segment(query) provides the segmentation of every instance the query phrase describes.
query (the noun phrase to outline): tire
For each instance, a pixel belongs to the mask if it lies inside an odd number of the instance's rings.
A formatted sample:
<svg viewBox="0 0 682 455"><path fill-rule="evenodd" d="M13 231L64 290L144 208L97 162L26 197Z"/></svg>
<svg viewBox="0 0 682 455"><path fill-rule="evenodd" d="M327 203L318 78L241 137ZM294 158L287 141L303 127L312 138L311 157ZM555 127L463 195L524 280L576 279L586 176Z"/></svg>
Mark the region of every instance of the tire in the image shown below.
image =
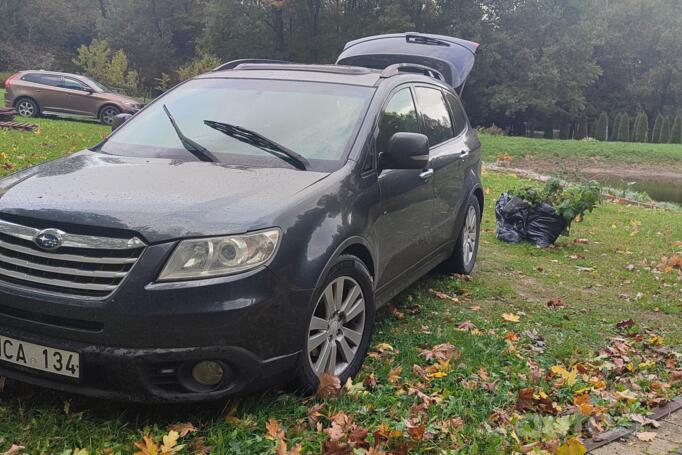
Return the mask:
<svg viewBox="0 0 682 455"><path fill-rule="evenodd" d="M478 199L472 194L467 201L467 205L464 211L464 222L460 233L458 237L451 257L443 263L443 269L448 272L468 275L472 273L476 262L480 237L481 211Z"/></svg>
<svg viewBox="0 0 682 455"><path fill-rule="evenodd" d="M17 112L20 116L27 117L38 117L40 114L40 108L37 102L31 98L24 97L19 99L15 103L15 108Z"/></svg>
<svg viewBox="0 0 682 455"><path fill-rule="evenodd" d="M314 393L319 385L319 375L324 372L331 372L331 362L325 360L325 356L330 360L334 354L334 375L339 377L342 384L358 373L364 360L370 343L375 321L375 305L372 278L365 264L355 256L343 255L337 258L319 287L314 292L311 306L305 320L305 328L301 351L295 373L295 387L301 393L306 395ZM339 311L338 305L334 305L334 311L339 315L329 314L330 308L327 304L328 297L333 301L339 286L343 282L342 303ZM364 313L358 313L358 306L364 304ZM360 294L352 297L356 289ZM353 312L349 318L348 312Z"/></svg>
<svg viewBox="0 0 682 455"><path fill-rule="evenodd" d="M112 125L115 116L121 113L121 111L119 108L109 105L111 106L106 106L101 109L99 115L99 119L102 124L107 125Z"/></svg>

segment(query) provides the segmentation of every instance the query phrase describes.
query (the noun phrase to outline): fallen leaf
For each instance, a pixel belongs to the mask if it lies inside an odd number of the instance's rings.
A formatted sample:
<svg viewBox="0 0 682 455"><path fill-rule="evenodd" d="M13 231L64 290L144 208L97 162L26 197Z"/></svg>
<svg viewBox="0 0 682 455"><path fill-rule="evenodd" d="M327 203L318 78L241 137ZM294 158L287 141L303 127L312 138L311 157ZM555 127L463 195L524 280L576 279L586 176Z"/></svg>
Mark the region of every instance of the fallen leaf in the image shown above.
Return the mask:
<svg viewBox="0 0 682 455"><path fill-rule="evenodd" d="M389 383L393 384L397 383L400 379L400 376L402 372L402 366L398 366L390 370L388 374L388 379Z"/></svg>
<svg viewBox="0 0 682 455"><path fill-rule="evenodd" d="M561 298L556 298L558 299L552 299L547 302L547 306L550 308L562 308L566 306Z"/></svg>
<svg viewBox="0 0 682 455"><path fill-rule="evenodd" d="M459 299L455 297L439 291L433 289L429 289L429 293L430 292L435 295L438 299L443 300L450 301L454 303L460 303Z"/></svg>
<svg viewBox="0 0 682 455"><path fill-rule="evenodd" d="M520 321L520 316L512 313L503 313L502 316L505 321L516 323Z"/></svg>
<svg viewBox="0 0 682 455"><path fill-rule="evenodd" d="M319 399L324 399L333 398L339 395L341 390L341 386L340 379L332 374L327 372L325 372L320 375L318 389L316 395Z"/></svg>
<svg viewBox="0 0 682 455"><path fill-rule="evenodd" d="M151 436L148 435L144 436L142 441L135 442L134 446L140 450L135 452L135 455L159 455L159 447Z"/></svg>
<svg viewBox="0 0 682 455"><path fill-rule="evenodd" d="M186 422L188 423L178 423L170 426L168 431L174 431L178 433L180 438L186 437L189 433L193 433L198 431L192 423Z"/></svg>
<svg viewBox="0 0 682 455"><path fill-rule="evenodd" d="M399 310L398 309L395 305L389 303L388 308L389 312L397 319L399 320L403 320L405 318L405 314Z"/></svg>
<svg viewBox="0 0 682 455"><path fill-rule="evenodd" d="M20 445L12 444L12 446L5 452L1 455L14 455L18 454L25 449L25 447Z"/></svg>
<svg viewBox="0 0 682 455"><path fill-rule="evenodd" d="M628 320L624 320L617 323L616 326L619 329L628 329L634 326L636 322L632 319L626 319Z"/></svg>
<svg viewBox="0 0 682 455"><path fill-rule="evenodd" d="M465 321L459 324L458 323L457 329L463 331L472 331L477 330L477 327L470 321Z"/></svg>
<svg viewBox="0 0 682 455"><path fill-rule="evenodd" d="M556 449L556 455L583 455L587 453L586 447L576 438L569 438L566 443Z"/></svg>
<svg viewBox="0 0 682 455"><path fill-rule="evenodd" d="M656 437L657 434L654 432L637 432L639 433L635 433L635 435L640 441L645 442L649 442L653 441Z"/></svg>
<svg viewBox="0 0 682 455"><path fill-rule="evenodd" d="M275 418L270 418L266 424L266 438L274 440L280 439L284 438L285 434L279 422Z"/></svg>

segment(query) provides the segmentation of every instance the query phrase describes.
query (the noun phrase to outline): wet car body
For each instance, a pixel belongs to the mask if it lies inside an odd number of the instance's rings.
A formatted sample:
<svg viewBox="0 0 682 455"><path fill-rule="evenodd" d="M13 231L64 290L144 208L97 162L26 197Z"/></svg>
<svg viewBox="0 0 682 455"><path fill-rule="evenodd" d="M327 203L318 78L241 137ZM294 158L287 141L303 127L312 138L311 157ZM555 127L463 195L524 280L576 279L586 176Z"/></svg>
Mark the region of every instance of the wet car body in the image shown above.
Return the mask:
<svg viewBox="0 0 682 455"><path fill-rule="evenodd" d="M177 156L125 156L105 152L106 141L90 150L29 169L0 181L0 264L3 260L3 242L30 248L3 233L2 225L34 229L36 234L52 228L74 235L136 240L124 253L135 260L111 292L95 294L63 292L50 284L42 287L0 269L0 341L9 338L80 353L80 377L68 378L0 361L0 375L66 391L114 399L152 401L198 401L246 392L285 381L296 364L307 328L301 323L321 282L339 258L350 254L360 259L369 270L378 308L434 267L448 259L465 221L466 201L474 198L483 206L483 194L480 181L480 142L467 121L458 135L430 150L428 176L420 169L382 169L374 148L378 121L390 96L399 90L421 86L453 94L452 86L427 75L408 72L387 76L380 71L328 66L250 64L197 77L206 80L239 80L310 82L368 87L373 90L344 160L335 168L300 171L287 165L207 163L194 160L179 151ZM276 251L267 263L241 273L194 280L163 281L158 277L181 240L261 231L275 226L282 232ZM197 359L218 359L225 368L225 379L219 387L207 388L192 382L190 368ZM68 254L86 253L66 248Z"/></svg>

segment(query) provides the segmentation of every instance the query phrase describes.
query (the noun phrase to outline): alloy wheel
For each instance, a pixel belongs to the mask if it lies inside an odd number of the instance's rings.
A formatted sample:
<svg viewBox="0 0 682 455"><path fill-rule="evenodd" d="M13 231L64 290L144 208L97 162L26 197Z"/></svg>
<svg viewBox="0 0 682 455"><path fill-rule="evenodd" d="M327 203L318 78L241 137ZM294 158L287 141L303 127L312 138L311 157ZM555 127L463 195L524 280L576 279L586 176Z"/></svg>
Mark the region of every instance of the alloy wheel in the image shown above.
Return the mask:
<svg viewBox="0 0 682 455"><path fill-rule="evenodd" d="M476 210L472 205L468 209L462 236L463 248L462 247L464 264L469 264L474 256L477 238L477 215Z"/></svg>
<svg viewBox="0 0 682 455"><path fill-rule="evenodd" d="M364 294L358 282L349 276L341 276L329 283L318 300L309 325L307 347L309 363L314 372L318 376L325 372L338 376L346 370L357 355L364 333L366 309Z"/></svg>
<svg viewBox="0 0 682 455"><path fill-rule="evenodd" d="M32 117L35 113L35 108L34 104L29 101L25 100L18 103L17 107L17 111L19 115L26 117Z"/></svg>
<svg viewBox="0 0 682 455"><path fill-rule="evenodd" d="M118 113L119 112L115 109L111 108L106 108L103 112L102 110L101 118L102 122L108 125L109 125L113 124L114 118Z"/></svg>

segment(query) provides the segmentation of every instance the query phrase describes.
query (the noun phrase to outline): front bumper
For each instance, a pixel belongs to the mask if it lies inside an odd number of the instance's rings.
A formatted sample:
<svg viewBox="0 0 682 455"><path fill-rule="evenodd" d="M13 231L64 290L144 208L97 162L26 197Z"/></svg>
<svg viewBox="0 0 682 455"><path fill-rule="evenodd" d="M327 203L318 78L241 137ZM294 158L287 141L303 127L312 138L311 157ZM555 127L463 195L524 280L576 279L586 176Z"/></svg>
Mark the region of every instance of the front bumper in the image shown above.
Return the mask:
<svg viewBox="0 0 682 455"><path fill-rule="evenodd" d="M198 401L245 393L282 382L294 366L305 336L305 314L312 291L291 289L266 267L235 276L191 282L154 283L158 269L172 249L172 244L149 246L119 289L105 300L90 300L40 292L0 282L0 335L80 354L80 378L76 380L6 363L0 363L0 375L41 386L103 398L138 401ZM216 360L223 363L229 373L221 385L214 390L197 391L189 387L184 372L198 360Z"/></svg>

